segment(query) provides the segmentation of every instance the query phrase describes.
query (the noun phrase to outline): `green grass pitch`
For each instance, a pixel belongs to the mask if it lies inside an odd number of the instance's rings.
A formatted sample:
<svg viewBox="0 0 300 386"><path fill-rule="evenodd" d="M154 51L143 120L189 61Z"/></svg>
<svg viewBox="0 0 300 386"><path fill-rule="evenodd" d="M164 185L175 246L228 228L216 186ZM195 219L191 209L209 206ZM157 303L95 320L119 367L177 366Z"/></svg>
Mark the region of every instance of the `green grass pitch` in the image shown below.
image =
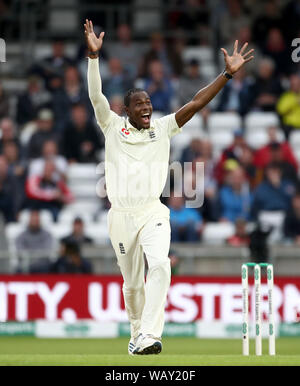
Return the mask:
<svg viewBox="0 0 300 386"><path fill-rule="evenodd" d="M174 366L243 365L295 365L300 366L300 338L279 338L276 342L277 355L273 357L267 356L267 341L263 342L264 355L260 357L253 355L246 357L241 356L242 340L182 338L163 338L163 350L160 355L142 356L128 356L127 351L128 338L104 339L41 339L29 337L0 337L0 365L4 366L13 365L73 365L78 366L82 365L121 366L157 366L161 365ZM254 342L251 341L250 350L254 353Z"/></svg>

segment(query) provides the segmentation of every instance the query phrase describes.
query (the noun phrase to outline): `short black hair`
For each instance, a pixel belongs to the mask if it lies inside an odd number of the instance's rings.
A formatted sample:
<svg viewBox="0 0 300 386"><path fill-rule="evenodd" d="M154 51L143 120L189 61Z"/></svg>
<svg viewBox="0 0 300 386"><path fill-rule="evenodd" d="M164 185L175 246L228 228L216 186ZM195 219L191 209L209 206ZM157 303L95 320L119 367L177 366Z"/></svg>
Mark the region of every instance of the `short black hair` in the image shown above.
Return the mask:
<svg viewBox="0 0 300 386"><path fill-rule="evenodd" d="M64 243L66 250L66 255L71 255L75 254L76 255L80 255L80 246L78 242L72 240L68 240L64 242Z"/></svg>
<svg viewBox="0 0 300 386"><path fill-rule="evenodd" d="M73 223L79 223L77 222L83 223L83 219L79 216L76 216L73 221Z"/></svg>
<svg viewBox="0 0 300 386"><path fill-rule="evenodd" d="M282 170L281 165L277 162L271 162L267 164L265 168L265 172L269 170L273 170L275 169L281 172L282 172Z"/></svg>
<svg viewBox="0 0 300 386"><path fill-rule="evenodd" d="M146 91L140 88L132 88L130 89L129 89L126 93L124 97L124 105L127 107L129 107L131 96L136 93L141 92L142 92Z"/></svg>
<svg viewBox="0 0 300 386"><path fill-rule="evenodd" d="M72 110L77 108L81 108L85 110L86 110L86 105L80 101L75 101L77 102L71 103L71 108Z"/></svg>
<svg viewBox="0 0 300 386"><path fill-rule="evenodd" d="M281 149L281 146L279 142L272 142L270 145L270 150L272 151L276 151Z"/></svg>
<svg viewBox="0 0 300 386"><path fill-rule="evenodd" d="M197 59L193 58L189 60L188 63L189 66L199 66L199 61Z"/></svg>

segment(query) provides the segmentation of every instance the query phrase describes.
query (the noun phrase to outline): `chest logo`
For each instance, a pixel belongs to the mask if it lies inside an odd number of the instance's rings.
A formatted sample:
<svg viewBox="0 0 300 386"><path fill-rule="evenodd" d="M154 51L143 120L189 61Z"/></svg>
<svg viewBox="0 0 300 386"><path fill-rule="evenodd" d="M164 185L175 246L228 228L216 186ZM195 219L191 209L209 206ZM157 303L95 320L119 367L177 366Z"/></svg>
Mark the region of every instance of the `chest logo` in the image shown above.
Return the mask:
<svg viewBox="0 0 300 386"><path fill-rule="evenodd" d="M150 129L149 134L150 139L152 139L156 138L156 135L154 131L152 129L151 131Z"/></svg>
<svg viewBox="0 0 300 386"><path fill-rule="evenodd" d="M130 133L130 131L124 128L121 129L122 133L123 133L127 135L131 134Z"/></svg>
<svg viewBox="0 0 300 386"><path fill-rule="evenodd" d="M125 254L125 249L124 244L120 242L119 244L120 252L121 254Z"/></svg>

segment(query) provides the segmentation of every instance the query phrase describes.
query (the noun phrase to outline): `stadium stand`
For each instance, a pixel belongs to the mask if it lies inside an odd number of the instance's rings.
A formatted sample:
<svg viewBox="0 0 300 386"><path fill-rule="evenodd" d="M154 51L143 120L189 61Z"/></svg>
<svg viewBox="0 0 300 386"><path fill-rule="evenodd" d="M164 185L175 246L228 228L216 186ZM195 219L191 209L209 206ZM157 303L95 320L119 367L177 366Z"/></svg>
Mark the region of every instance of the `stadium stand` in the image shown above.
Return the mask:
<svg viewBox="0 0 300 386"><path fill-rule="evenodd" d="M210 81L223 70L223 63L215 47L231 47L231 39L226 37L240 36L243 27L238 20L230 26L227 22L229 11L225 3L217 16L214 12L215 2L199 1L199 9L214 17L195 24L190 12L190 2L152 0L145 8L145 2L141 0L131 1L132 8L126 6L120 1L114 1L114 14L108 3L87 1L83 7L77 0L50 0L43 2L34 1L31 9L24 3L27 19L17 20L8 15L0 27L2 35L7 38L7 63L1 63L1 85L9 100L9 116L16 124L16 136L20 144L20 161L27 169L32 160L28 156L28 145L37 125L35 118L19 125L17 121L18 97L27 90L29 80L32 75L39 77L55 102L65 81L65 63L71 63L77 68L83 92L86 92L86 56L81 24L85 17L93 15L97 31L105 27L106 33L100 67L104 80L110 79L109 61L119 44L118 25L127 24L136 51L139 55L133 64L135 77L129 81L137 86L142 85L145 80L141 73L143 55L150 51L152 33L159 30L165 47L154 59L162 61L168 79L175 91L170 104L172 111L180 107L176 96L180 76L184 74L190 61L198 60L201 78ZM252 87L259 78L257 72L245 73L249 94L247 111L242 117L234 107L227 112L218 112L216 99L211 102L206 111L196 115L184 126L181 134L171 139L171 161L180 161L183 152L195 138L212 146L212 159L208 161L206 152L195 152L193 162L205 162L206 173L205 180L207 189L206 194L208 205L198 209L204 220L202 234L198 243L200 248L224 246L228 238L234 234L235 226L232 222L220 222L217 199L221 184L216 175L216 168L224 150L228 150L222 171L222 183L227 184L231 168L242 167L246 173L252 194L264 178L264 168L254 164L255 154L265 145L270 143L269 127L277 127L276 142L285 142L285 130L275 108L264 111L255 105L255 91ZM97 184L100 178L96 164L103 161L103 148L96 153L96 163L69 162L66 178L67 185L74 197L74 202L62 206L56 222L46 210L40 211L41 223L53 236L58 244L59 240L70 233L73 219L79 215L84 221L87 235L91 238L97 247L91 255L95 259L109 244L107 221L108 200L101 194L106 190L102 187L100 198ZM8 224L2 219L3 233L7 241L12 271L18 267L15 250L15 239L28 223L30 204L26 195L14 220ZM248 20L254 38L249 42L258 48L257 61L266 54L265 39L270 28L266 26L265 36L258 36L255 26L260 10L254 13L246 6L250 2L243 1L241 20ZM276 228L270 240L277 245L284 246L286 242L281 230L285 212L268 212L259 214L259 221L266 225L272 225ZM299 71L299 66L288 63L284 66L273 58L275 71L284 92L289 90L290 75ZM69 126L69 122L57 122L56 103L49 107L54 115L56 125L55 134L60 155L65 156L61 140L65 131ZM300 166L300 129L292 128L287 143ZM78 90L70 82L65 92L70 97L71 105L81 102ZM18 169L13 163L9 163L9 176L18 180L19 188L26 182L19 178ZM242 131L245 144L230 148L234 140L234 134L237 130ZM63 57L54 55L53 44L57 39L63 43ZM88 100L83 102L87 104L87 113L90 123L94 121L93 112ZM11 2L10 15L20 6L22 0L15 0ZM58 65L51 77L45 76L48 70L46 58L51 61L51 71ZM298 178L293 187L296 193L300 188L298 167ZM161 118L162 113L154 110L152 119ZM280 6L281 15L286 15L284 0ZM8 265L0 258L0 271ZM3 142L0 137L0 154L3 155ZM207 211L216 214L213 222ZM125 65L122 69L124 77L128 76ZM0 133L2 133L1 120L6 116L0 116ZM291 34L284 35L285 42ZM181 250L182 256L190 254ZM124 95L114 95L120 99ZM178 71L178 62L182 63ZM266 100L270 97L266 91ZM285 18L282 23L289 23ZM29 30L26 23L31 23ZM36 103L33 96L31 103ZM247 144L247 152L243 153ZM253 223L251 218L248 225Z"/></svg>
<svg viewBox="0 0 300 386"><path fill-rule="evenodd" d="M241 118L238 113L232 112L228 112L224 113L214 112L216 113L211 113L208 118L207 127L209 132L212 133L223 131L233 132L234 131L241 128L242 126L242 122Z"/></svg>

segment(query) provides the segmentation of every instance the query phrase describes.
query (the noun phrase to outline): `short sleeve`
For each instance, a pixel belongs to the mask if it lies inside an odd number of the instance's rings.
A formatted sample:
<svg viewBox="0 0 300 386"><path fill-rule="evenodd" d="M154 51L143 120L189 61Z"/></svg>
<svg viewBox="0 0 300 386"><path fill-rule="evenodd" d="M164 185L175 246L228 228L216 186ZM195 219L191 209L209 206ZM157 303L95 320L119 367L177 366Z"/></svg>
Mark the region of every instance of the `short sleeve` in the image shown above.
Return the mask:
<svg viewBox="0 0 300 386"><path fill-rule="evenodd" d="M97 119L97 123L99 127L100 127L105 137L106 137L108 133L111 129L121 127L121 126L123 123L124 118L121 117L114 112L112 111L110 111L109 120L104 124L103 122L101 126L100 122Z"/></svg>
<svg viewBox="0 0 300 386"><path fill-rule="evenodd" d="M169 137L170 138L179 133L183 130L179 127L176 121L175 114L176 113L171 113L173 114L170 114L161 118L157 119L157 123L161 126L162 130L167 132Z"/></svg>

